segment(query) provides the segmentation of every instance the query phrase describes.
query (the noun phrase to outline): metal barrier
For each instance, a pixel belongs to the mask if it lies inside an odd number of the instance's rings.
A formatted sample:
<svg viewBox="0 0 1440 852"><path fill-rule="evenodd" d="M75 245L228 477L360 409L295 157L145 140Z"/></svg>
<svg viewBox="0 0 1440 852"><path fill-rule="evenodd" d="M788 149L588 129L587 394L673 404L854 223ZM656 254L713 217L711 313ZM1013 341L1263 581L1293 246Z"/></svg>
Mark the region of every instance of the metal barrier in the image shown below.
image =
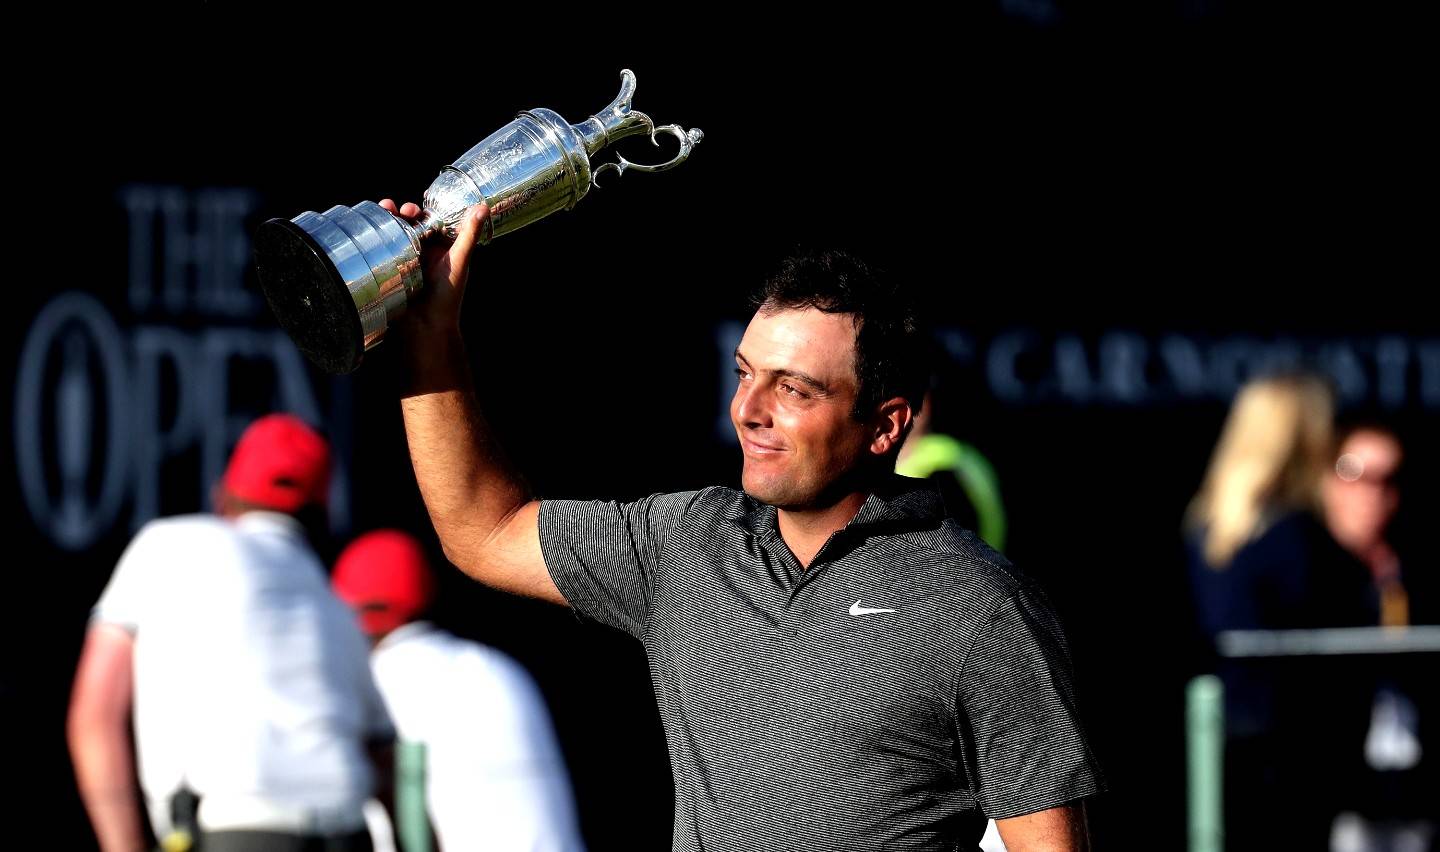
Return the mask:
<svg viewBox="0 0 1440 852"><path fill-rule="evenodd" d="M1223 685L1215 675L1202 675L1190 680L1186 694L1187 768L1187 826L1190 852L1221 852L1224 848L1224 822L1223 803L1225 730ZM1218 634L1215 647L1223 658L1254 658L1381 655L1440 653L1440 626L1341 628L1287 631L1229 631Z"/></svg>

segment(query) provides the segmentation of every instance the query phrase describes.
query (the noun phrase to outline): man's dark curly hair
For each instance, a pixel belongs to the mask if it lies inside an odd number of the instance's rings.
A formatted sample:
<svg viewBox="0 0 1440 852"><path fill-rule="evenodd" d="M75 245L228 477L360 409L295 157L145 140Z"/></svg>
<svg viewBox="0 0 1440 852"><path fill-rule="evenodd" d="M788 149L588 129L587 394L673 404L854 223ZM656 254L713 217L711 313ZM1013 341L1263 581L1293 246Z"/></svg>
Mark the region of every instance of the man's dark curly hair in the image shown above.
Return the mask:
<svg viewBox="0 0 1440 852"><path fill-rule="evenodd" d="M905 292L886 275L846 252L833 250L799 252L783 260L780 270L752 294L751 306L765 315L783 310L813 308L827 313L852 314L856 328L855 367L859 387L852 415L860 420L870 415L881 401L898 396L905 398L918 415L929 380L926 346L914 305Z"/></svg>

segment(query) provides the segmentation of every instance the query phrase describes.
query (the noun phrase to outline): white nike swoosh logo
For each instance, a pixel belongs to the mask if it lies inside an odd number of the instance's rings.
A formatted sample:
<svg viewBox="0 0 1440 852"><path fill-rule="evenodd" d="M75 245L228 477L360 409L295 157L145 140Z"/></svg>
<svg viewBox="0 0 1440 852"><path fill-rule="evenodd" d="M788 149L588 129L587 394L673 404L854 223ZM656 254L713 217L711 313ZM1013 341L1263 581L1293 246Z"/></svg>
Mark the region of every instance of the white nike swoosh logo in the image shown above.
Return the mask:
<svg viewBox="0 0 1440 852"><path fill-rule="evenodd" d="M849 609L849 615L856 616L883 613L895 613L896 609L877 608L861 607L858 599Z"/></svg>

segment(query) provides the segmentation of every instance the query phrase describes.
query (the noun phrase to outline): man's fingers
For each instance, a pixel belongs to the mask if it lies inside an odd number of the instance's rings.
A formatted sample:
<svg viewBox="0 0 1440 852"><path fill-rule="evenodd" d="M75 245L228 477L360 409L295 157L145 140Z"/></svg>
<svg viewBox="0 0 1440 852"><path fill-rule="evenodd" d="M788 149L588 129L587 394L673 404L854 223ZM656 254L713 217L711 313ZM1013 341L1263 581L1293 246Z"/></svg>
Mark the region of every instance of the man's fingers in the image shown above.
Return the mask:
<svg viewBox="0 0 1440 852"><path fill-rule="evenodd" d="M403 205L398 206L394 200L389 198L385 198L379 201L379 206L394 214L410 219L415 218L421 212L421 208L416 204L408 202Z"/></svg>
<svg viewBox="0 0 1440 852"><path fill-rule="evenodd" d="M452 280L463 280L468 272L468 263L470 255L477 241L480 230L489 214L488 205L481 201L469 214L458 232L457 237L449 252Z"/></svg>

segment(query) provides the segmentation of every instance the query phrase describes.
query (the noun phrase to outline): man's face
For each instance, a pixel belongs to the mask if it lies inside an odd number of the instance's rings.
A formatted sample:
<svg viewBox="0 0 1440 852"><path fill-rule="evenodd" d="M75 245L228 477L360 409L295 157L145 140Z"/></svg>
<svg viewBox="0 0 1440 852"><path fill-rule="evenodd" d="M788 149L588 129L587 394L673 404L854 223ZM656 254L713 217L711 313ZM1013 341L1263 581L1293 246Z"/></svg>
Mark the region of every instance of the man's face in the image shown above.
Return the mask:
<svg viewBox="0 0 1440 852"><path fill-rule="evenodd" d="M856 330L852 315L787 309L772 313L760 312L753 317L736 352L737 388L729 411L744 453L742 481L745 491L760 501L783 508L803 509L837 496L827 493L830 485L868 456L874 428L851 417L859 386L854 367Z"/></svg>

